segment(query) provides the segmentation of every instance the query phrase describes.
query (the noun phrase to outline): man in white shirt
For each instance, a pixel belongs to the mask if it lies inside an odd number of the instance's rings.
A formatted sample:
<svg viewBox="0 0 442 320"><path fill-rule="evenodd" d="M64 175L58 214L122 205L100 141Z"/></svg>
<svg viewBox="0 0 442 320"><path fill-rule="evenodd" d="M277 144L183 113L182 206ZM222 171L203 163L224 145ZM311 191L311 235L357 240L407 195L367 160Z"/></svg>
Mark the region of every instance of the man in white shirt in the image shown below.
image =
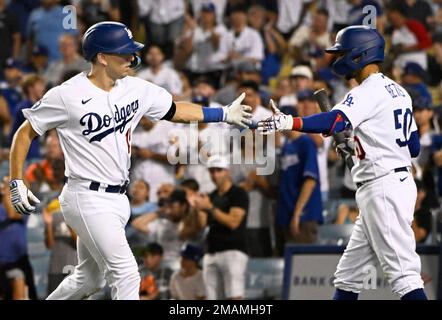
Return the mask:
<svg viewBox="0 0 442 320"><path fill-rule="evenodd" d="M173 69L168 66L164 63L164 55L160 47L156 46L151 46L147 52L145 58L149 66L149 67L143 69L138 72L137 76L144 80L151 82L167 90L175 96L182 95L182 82L177 72Z"/></svg>
<svg viewBox="0 0 442 320"><path fill-rule="evenodd" d="M194 30L190 38L184 38L183 41L188 41L189 45L183 44L183 48L187 51L188 58L186 67L194 76L204 74L216 78L216 82L218 82L222 70L225 69L225 65L222 60L223 56L220 50L220 43L222 38L226 36L227 30L225 26L221 23L217 23L216 18L216 6L212 3L206 3L201 6L200 16L198 20L198 24Z"/></svg>
<svg viewBox="0 0 442 320"><path fill-rule="evenodd" d="M157 45L163 49L168 60L171 56L172 58L174 42L182 32L184 24L184 19L186 11L186 1L182 0L163 0L159 1L155 0L147 0L150 4L149 17L145 26L146 31L150 44Z"/></svg>
<svg viewBox="0 0 442 320"><path fill-rule="evenodd" d="M224 57L224 62L229 62L233 65L245 60L250 60L254 62L261 62L264 58L264 44L261 35L255 30L247 26L247 13L245 7L241 6L238 6L233 8L230 14L230 18L231 28L225 38L222 38L220 45L220 49Z"/></svg>
<svg viewBox="0 0 442 320"><path fill-rule="evenodd" d="M279 31L284 35L290 36L293 31L302 21L307 11L309 4L313 1L309 0L299 0L295 1L291 0L278 0L278 19L276 25Z"/></svg>
<svg viewBox="0 0 442 320"><path fill-rule="evenodd" d="M62 58L51 63L43 76L49 84L50 86L54 86L60 84L62 80L63 75L68 71L84 71L90 68L90 66L78 53L78 49L77 38L70 34L64 34L59 40L59 50L62 56Z"/></svg>
<svg viewBox="0 0 442 320"><path fill-rule="evenodd" d="M284 106L296 106L297 102L298 102L297 97L297 93L307 89L311 89L313 85L313 74L311 70L308 66L302 65L298 65L293 68L290 75L290 84L293 92L289 95L282 96L279 101L279 105Z"/></svg>

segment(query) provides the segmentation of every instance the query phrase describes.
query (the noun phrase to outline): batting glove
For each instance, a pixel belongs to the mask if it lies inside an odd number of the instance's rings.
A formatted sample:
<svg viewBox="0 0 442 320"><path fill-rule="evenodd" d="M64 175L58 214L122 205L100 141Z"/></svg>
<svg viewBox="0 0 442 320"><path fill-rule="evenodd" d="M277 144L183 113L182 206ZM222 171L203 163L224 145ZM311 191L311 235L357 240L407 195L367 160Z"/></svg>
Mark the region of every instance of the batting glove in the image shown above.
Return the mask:
<svg viewBox="0 0 442 320"><path fill-rule="evenodd" d="M16 211L19 213L28 215L35 212L36 207L34 205L40 203L40 201L26 186L22 180L16 179L15 180L11 180L9 184L11 201ZM29 203L32 202L33 206Z"/></svg>
<svg viewBox="0 0 442 320"><path fill-rule="evenodd" d="M281 112L276 106L273 100L271 98L270 103L270 107L274 114L270 117L264 120L258 121L258 130L261 134L266 135L279 131L292 130L293 126L293 118L291 115L287 115Z"/></svg>
<svg viewBox="0 0 442 320"><path fill-rule="evenodd" d="M227 106L222 107L223 111L223 121L228 123L232 125L237 125L244 128L248 128L252 123L252 114L249 112L253 109L251 107L246 105L242 105L241 103L245 97L245 93L242 93L239 97Z"/></svg>
<svg viewBox="0 0 442 320"><path fill-rule="evenodd" d="M354 140L348 138L344 140L346 141L336 145L336 152L344 159L355 154L355 145Z"/></svg>

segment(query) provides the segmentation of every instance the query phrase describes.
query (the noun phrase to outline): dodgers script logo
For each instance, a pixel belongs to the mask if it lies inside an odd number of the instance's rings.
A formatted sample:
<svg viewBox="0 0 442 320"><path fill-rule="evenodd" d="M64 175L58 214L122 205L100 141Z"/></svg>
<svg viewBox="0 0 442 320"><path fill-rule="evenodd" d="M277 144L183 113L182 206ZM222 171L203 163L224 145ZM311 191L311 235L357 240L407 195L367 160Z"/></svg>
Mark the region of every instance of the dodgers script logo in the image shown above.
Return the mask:
<svg viewBox="0 0 442 320"><path fill-rule="evenodd" d="M87 136L91 134L98 133L90 138L89 142L100 141L108 135L114 132L114 130L123 133L126 126L133 118L135 114L138 110L138 99L125 106L119 108L118 106L114 105L115 110L114 115L114 121L111 116L107 115L102 116L96 113L91 112L84 115L80 120L80 125L87 128L82 131L83 135ZM112 124L115 120L115 130Z"/></svg>

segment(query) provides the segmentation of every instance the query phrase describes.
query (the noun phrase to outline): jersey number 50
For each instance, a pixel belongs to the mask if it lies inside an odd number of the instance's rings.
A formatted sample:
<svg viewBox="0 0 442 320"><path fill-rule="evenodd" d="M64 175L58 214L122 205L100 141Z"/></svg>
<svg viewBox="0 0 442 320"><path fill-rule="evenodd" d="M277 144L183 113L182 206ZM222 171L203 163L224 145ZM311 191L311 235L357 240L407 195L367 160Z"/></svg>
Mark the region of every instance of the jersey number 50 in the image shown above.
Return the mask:
<svg viewBox="0 0 442 320"><path fill-rule="evenodd" d="M412 112L408 107L402 117L402 109L398 109L394 110L395 129L397 130L402 128L404 139L402 140L398 138L397 137L396 142L400 148L401 147L407 146L408 142L408 138L409 136L412 123Z"/></svg>

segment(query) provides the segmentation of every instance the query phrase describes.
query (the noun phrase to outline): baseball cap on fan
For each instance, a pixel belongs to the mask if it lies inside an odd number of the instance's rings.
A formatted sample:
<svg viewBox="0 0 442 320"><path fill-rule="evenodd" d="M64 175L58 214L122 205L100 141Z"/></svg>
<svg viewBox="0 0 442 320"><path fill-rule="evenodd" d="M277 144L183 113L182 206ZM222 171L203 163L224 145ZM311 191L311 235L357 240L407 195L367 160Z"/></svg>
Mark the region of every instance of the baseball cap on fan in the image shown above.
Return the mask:
<svg viewBox="0 0 442 320"><path fill-rule="evenodd" d="M215 168L224 169L228 170L230 167L229 160L226 156L222 156L222 155L217 154L209 157L206 164L208 169Z"/></svg>
<svg viewBox="0 0 442 320"><path fill-rule="evenodd" d="M215 12L216 10L216 8L214 4L210 2L209 3L205 3L201 5L201 11L204 12Z"/></svg>
<svg viewBox="0 0 442 320"><path fill-rule="evenodd" d="M4 66L4 68L13 68L21 70L23 68L23 64L21 63L22 62L13 58L8 58L5 63Z"/></svg>
<svg viewBox="0 0 442 320"><path fill-rule="evenodd" d="M305 77L311 80L313 79L313 74L311 70L308 66L303 65L299 65L294 67L291 72L290 77Z"/></svg>

